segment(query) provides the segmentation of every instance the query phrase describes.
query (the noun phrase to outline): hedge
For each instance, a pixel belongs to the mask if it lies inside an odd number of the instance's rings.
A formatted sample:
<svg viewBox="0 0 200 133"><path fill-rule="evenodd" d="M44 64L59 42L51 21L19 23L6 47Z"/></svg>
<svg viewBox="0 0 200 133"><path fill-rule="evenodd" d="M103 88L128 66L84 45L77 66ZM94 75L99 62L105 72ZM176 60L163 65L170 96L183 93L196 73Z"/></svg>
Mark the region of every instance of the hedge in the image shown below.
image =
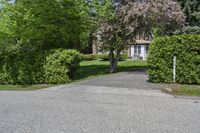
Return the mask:
<svg viewBox="0 0 200 133"><path fill-rule="evenodd" d="M66 50L58 49L56 50L47 51L37 50L33 50L21 51L6 53L0 53L0 84L30 84L55 83L53 84L61 83L65 83L69 82L73 79L75 71L77 70L79 62L80 62L80 55L77 51L73 50Z"/></svg>
<svg viewBox="0 0 200 133"><path fill-rule="evenodd" d="M149 81L158 83L162 82L167 83L171 83L173 78L173 56L177 56L176 75L176 81L177 83L188 84L200 84L200 35L191 35L187 34L187 35L176 36L164 37L159 37L154 39L150 47L150 50L147 62L149 68L148 73L149 77Z"/></svg>
<svg viewBox="0 0 200 133"><path fill-rule="evenodd" d="M26 84L43 83L44 81L44 76L43 65L45 61L45 57L47 56L47 53L43 51L35 50L25 50L23 51L17 51L10 53L11 52L7 53L0 54L0 63L1 61L0 68L0 84Z"/></svg>
<svg viewBox="0 0 200 133"><path fill-rule="evenodd" d="M81 60L80 55L76 50L65 50L60 49L56 50L46 58L46 62L44 66L44 69L45 83L57 84L66 83L70 82L74 77L74 75L79 66L80 60Z"/></svg>
<svg viewBox="0 0 200 133"><path fill-rule="evenodd" d="M109 61L109 54L98 54L97 58L102 60L105 61ZM128 55L126 54L121 54L120 61L128 59ZM116 57L116 54L115 55Z"/></svg>
<svg viewBox="0 0 200 133"><path fill-rule="evenodd" d="M97 55L95 54L83 54L82 56L81 54L81 59L84 61L89 61L97 59Z"/></svg>

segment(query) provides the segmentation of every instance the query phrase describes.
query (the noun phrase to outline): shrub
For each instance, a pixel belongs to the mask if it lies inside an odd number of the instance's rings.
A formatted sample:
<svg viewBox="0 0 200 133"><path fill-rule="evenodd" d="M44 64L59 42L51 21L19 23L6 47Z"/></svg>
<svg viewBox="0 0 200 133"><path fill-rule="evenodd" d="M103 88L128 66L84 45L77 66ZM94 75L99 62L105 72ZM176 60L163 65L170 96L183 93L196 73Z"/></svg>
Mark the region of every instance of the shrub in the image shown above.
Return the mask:
<svg viewBox="0 0 200 133"><path fill-rule="evenodd" d="M77 69L79 65L80 59L80 55L77 51L73 50L68 50L56 49L58 50L45 51L41 50L24 51L0 54L0 84L30 84L51 83L66 83L72 80Z"/></svg>
<svg viewBox="0 0 200 133"><path fill-rule="evenodd" d="M53 51L53 54L51 54L48 56L47 56L45 65L44 66L44 70L45 82L48 83L54 84L67 83L71 81L71 79L73 79L75 73L79 66L80 58L80 53L75 50L66 50L58 49Z"/></svg>
<svg viewBox="0 0 200 133"><path fill-rule="evenodd" d="M121 56L120 60L124 60L128 59L128 54L127 53L123 53Z"/></svg>
<svg viewBox="0 0 200 133"><path fill-rule="evenodd" d="M97 57L102 60L104 61L108 61L109 59L109 54L99 54ZM123 60L127 59L128 57L128 55L126 54L121 54L120 61ZM115 54L115 56L116 56L116 55Z"/></svg>
<svg viewBox="0 0 200 133"><path fill-rule="evenodd" d="M103 60L104 61L108 61L109 59L109 54L98 54L97 58Z"/></svg>
<svg viewBox="0 0 200 133"><path fill-rule="evenodd" d="M168 83L172 82L173 72L172 74L173 68L173 56L177 57L176 75L177 73L176 81L177 83L194 84L200 84L200 35L191 35L187 34L189 35L174 36L166 37L155 38L150 47L150 51L147 62L149 68L148 72L149 76L149 80L152 82L164 82Z"/></svg>
<svg viewBox="0 0 200 133"><path fill-rule="evenodd" d="M18 52L6 53L0 55L1 56L0 61L1 61L0 72L0 84L27 84L40 83L44 80L43 77L43 63L45 59L46 54L44 51L42 52L38 50L25 50L22 52L23 51Z"/></svg>
<svg viewBox="0 0 200 133"><path fill-rule="evenodd" d="M95 54L85 54L81 56L81 59L85 61L95 60L97 57L97 55Z"/></svg>

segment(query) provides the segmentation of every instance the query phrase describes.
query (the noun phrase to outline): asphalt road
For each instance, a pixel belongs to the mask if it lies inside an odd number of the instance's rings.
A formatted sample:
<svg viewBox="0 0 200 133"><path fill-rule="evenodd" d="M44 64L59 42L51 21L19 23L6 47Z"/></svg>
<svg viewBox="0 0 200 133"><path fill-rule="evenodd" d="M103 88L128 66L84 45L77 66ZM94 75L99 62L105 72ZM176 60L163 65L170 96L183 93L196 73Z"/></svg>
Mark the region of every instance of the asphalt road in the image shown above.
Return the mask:
<svg viewBox="0 0 200 133"><path fill-rule="evenodd" d="M113 87L109 87L81 85L62 85L64 86L55 87L47 89L35 91L0 91L0 133L200 133L200 103L197 101L186 99L175 98L166 94L162 93L158 90L148 90Z"/></svg>
<svg viewBox="0 0 200 133"><path fill-rule="evenodd" d="M93 79L80 82L79 82L75 84L82 85L99 86L112 87L129 88L146 89L148 90L152 89L156 89L161 90L159 89L164 88L167 86L163 84L155 84L148 82L148 77L145 71L135 71L133 72L125 72L117 73L106 76L99 77L97 78L93 78Z"/></svg>

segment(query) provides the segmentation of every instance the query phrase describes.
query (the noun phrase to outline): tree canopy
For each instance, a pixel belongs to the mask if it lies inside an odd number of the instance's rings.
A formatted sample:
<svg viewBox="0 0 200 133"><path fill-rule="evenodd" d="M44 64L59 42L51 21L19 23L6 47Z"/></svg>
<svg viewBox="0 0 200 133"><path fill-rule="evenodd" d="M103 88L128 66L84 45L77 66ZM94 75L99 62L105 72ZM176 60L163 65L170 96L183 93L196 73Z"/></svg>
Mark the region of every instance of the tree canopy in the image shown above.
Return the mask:
<svg viewBox="0 0 200 133"><path fill-rule="evenodd" d="M0 56L4 53L19 53L19 54L23 53L29 54L30 50L34 54L38 50L47 50L57 48L72 48L81 49L87 42L96 30L99 38L101 38L101 43L100 47L106 51L108 51L110 56L111 72L114 72L117 66L117 63L120 57L120 53L131 44L135 43L134 34L138 31L148 32L155 28L161 29L165 34L169 34L174 30L184 25L185 17L178 3L173 0L146 0L142 2L138 2L138 0L60 0L36 0L32 1L28 0L18 0L11 2L3 0L0 15Z"/></svg>
<svg viewBox="0 0 200 133"><path fill-rule="evenodd" d="M73 56L73 52L62 53L58 51L59 57L53 58L55 59L51 61L60 65L61 69L52 68L52 66L45 67L48 61L47 59L50 55L54 56L55 49L62 48L72 48L81 49L82 43L87 40L88 36L88 32L90 28L90 20L88 15L89 9L85 0L36 0L32 1L28 0L19 0L12 2L8 2L7 0L3 0L0 15L0 80L0 84L21 84L44 83L49 83L46 79L45 73L49 73L50 75L54 75L58 74L62 77L62 72L65 77L65 81L67 81L67 77L70 73L66 67L69 66L69 70L73 68L75 64L79 62L79 60L74 60L73 62L73 57L77 57L79 54L77 56ZM51 69L56 71L50 72L44 70ZM62 58L67 60L59 60Z"/></svg>
<svg viewBox="0 0 200 133"><path fill-rule="evenodd" d="M0 24L1 27L0 32L0 45L11 45L19 48L20 47L31 45L31 47L37 47L35 46L41 47L45 49L47 48L60 47L80 47L75 45L77 45L87 39L87 33L89 22L87 17L88 9L86 5L87 3L83 0L64 0L60 1L56 0L36 0L32 1L28 0L18 0L13 3L11 3L4 1L2 6Z"/></svg>
<svg viewBox="0 0 200 133"><path fill-rule="evenodd" d="M180 5L172 0L147 0L144 2L131 2L131 0L123 0L119 6L118 5L114 11L112 4L109 4L113 1L108 0L106 5L107 5L103 12L105 12L106 16L101 16L99 20L99 27L98 32L101 37L101 48L109 52L110 56L111 72L114 72L117 66L117 63L120 58L120 53L131 44L135 43L134 33L138 31L149 31L155 28L159 28L166 32L172 31L184 25L185 17L181 9ZM116 53L116 57L115 54L113 54Z"/></svg>
<svg viewBox="0 0 200 133"><path fill-rule="evenodd" d="M187 21L190 26L200 26L200 1L198 0L178 0L181 4L183 10L187 17Z"/></svg>
<svg viewBox="0 0 200 133"><path fill-rule="evenodd" d="M179 30L176 32L174 33L179 34L200 34L200 1L198 0L178 0L178 2L180 2L183 12L186 14L186 25L183 29Z"/></svg>

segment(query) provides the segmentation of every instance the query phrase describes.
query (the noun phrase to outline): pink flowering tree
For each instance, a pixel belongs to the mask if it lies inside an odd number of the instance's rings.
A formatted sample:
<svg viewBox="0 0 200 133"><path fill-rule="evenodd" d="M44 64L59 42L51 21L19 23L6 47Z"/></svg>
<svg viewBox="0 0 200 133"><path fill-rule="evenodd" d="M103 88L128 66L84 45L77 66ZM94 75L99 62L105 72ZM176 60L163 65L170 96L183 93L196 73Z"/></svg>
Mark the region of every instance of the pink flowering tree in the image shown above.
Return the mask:
<svg viewBox="0 0 200 133"><path fill-rule="evenodd" d="M145 2L133 2L133 0L124 0L113 10L112 4L105 4L107 8L103 8L103 15L100 16L98 26L98 33L100 37L100 48L104 50L109 52L110 70L111 73L115 72L117 67L118 61L119 61L121 52L125 49L131 44L134 44L136 40L135 40L133 36L136 31L149 31L154 28L158 28L166 31L170 31L178 28L184 25L185 21L185 16L181 10L180 5L176 1L172 0L145 0ZM111 3L111 0L104 0L104 3Z"/></svg>

